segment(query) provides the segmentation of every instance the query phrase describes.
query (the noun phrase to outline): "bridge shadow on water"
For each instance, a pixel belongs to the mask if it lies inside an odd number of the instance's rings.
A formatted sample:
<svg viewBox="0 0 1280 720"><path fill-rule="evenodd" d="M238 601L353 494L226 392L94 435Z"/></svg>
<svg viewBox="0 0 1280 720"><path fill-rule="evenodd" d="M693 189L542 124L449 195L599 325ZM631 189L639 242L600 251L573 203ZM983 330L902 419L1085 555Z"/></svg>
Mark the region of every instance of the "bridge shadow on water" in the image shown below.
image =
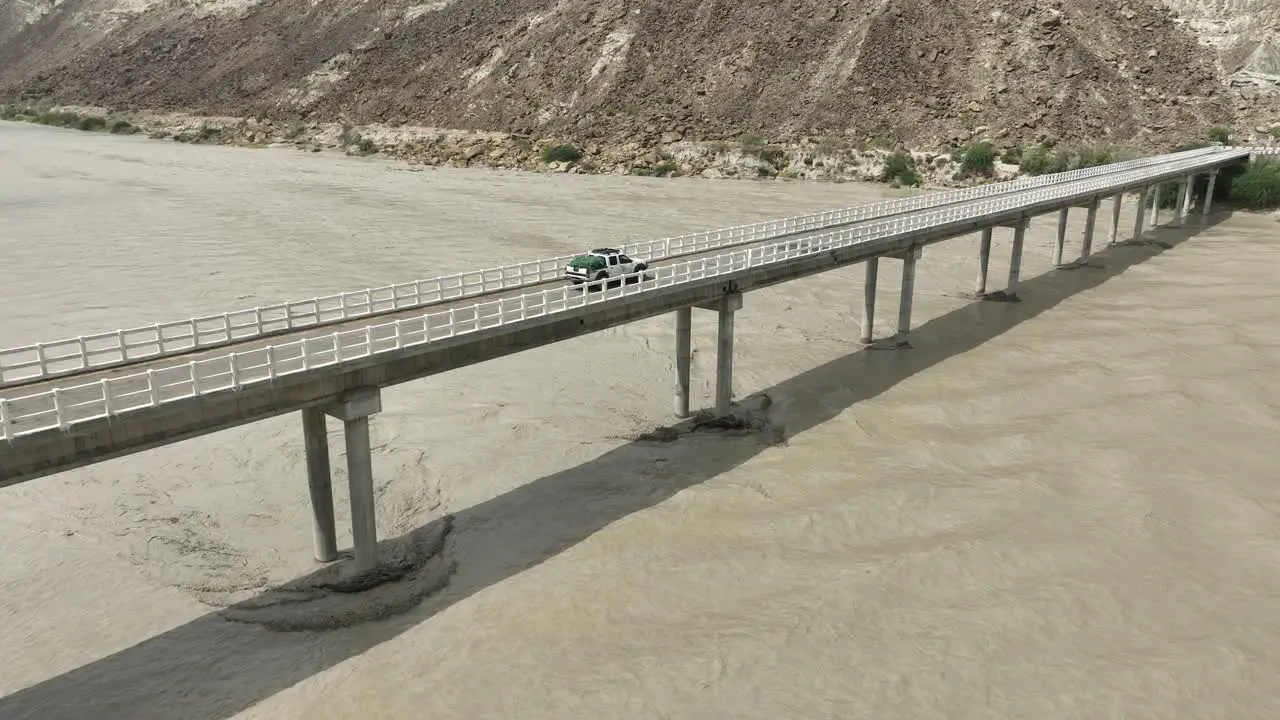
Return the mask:
<svg viewBox="0 0 1280 720"><path fill-rule="evenodd" d="M705 453L705 444L632 442L579 466L537 480L454 515L454 527L465 530L469 556L486 558L482 568L460 568L447 588L408 612L377 621L329 631L285 633L227 620L223 611L213 612L150 639L0 699L0 718L58 720L109 718L222 720L402 633L476 593L543 562L629 514L657 505L680 491L712 479L761 453L769 444L748 439L723 443L717 452ZM1021 283L1021 303L975 302L922 325L912 333L914 348L896 352L867 352L860 349L755 394L786 399L787 435L794 435L827 421L860 401L879 395L910 376L978 346L1061 303L1179 245L1203 229L1224 221L1230 213L1221 212L1188 227L1147 230L1144 242L1103 247L1082 267L1052 271ZM673 470L666 478L628 488L611 481L615 468L651 461L664 456ZM1003 278L993 278L993 287L1001 288ZM431 525L413 533L430 532Z"/></svg>

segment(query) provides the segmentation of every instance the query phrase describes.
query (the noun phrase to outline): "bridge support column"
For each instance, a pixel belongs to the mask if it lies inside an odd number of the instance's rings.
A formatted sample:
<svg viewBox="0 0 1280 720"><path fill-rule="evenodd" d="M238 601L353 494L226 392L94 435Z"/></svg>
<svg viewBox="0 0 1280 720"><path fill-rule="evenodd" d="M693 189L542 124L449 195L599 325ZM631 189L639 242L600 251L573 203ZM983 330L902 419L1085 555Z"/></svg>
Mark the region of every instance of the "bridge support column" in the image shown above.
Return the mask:
<svg viewBox="0 0 1280 720"><path fill-rule="evenodd" d="M1108 245L1114 245L1118 240L1118 235L1122 208L1123 194L1114 195L1112 211L1112 220Z"/></svg>
<svg viewBox="0 0 1280 720"><path fill-rule="evenodd" d="M1180 223L1188 219L1191 213L1194 189L1195 176L1192 175L1185 178L1180 199L1178 219Z"/></svg>
<svg viewBox="0 0 1280 720"><path fill-rule="evenodd" d="M1062 208L1059 212L1058 224L1056 241L1053 258L1053 264L1056 268L1061 265L1063 260L1069 215L1070 208Z"/></svg>
<svg viewBox="0 0 1280 720"><path fill-rule="evenodd" d="M313 517L313 538L314 556L317 561L326 563L337 559L336 530L333 503L330 462L326 421L326 417L322 408L315 407L302 409L303 429L309 490Z"/></svg>
<svg viewBox="0 0 1280 720"><path fill-rule="evenodd" d="M1151 193L1152 195L1152 203L1149 212L1149 226L1153 229L1158 228L1159 213L1161 201L1161 184L1157 184L1152 187Z"/></svg>
<svg viewBox="0 0 1280 720"><path fill-rule="evenodd" d="M860 342L866 344L871 342L873 334L877 287L879 257L866 260L863 305L860 338Z"/></svg>
<svg viewBox="0 0 1280 720"><path fill-rule="evenodd" d="M732 386L735 312L743 307L743 299L741 293L732 293L725 296L717 302L718 320L716 387L716 413L722 415L726 414L731 410L732 398Z"/></svg>
<svg viewBox="0 0 1280 720"><path fill-rule="evenodd" d="M1214 170L1209 174L1209 178L1205 196L1202 205L1202 215L1206 216L1211 213L1213 198L1216 186L1216 182L1218 175L1218 171Z"/></svg>
<svg viewBox="0 0 1280 720"><path fill-rule="evenodd" d="M899 311L896 332L899 342L905 342L910 332L913 301L916 262L922 254L922 248L916 246L898 257L903 261Z"/></svg>
<svg viewBox="0 0 1280 720"><path fill-rule="evenodd" d="M1090 256L1092 251L1092 247L1096 224L1097 214L1100 202L1098 198L1094 198L1087 207L1087 216L1083 239L1081 255L1079 261L1084 263Z"/></svg>
<svg viewBox="0 0 1280 720"><path fill-rule="evenodd" d="M1133 239L1138 240L1141 236L1143 232L1144 221L1146 213L1146 203L1149 196L1149 188L1144 187L1140 191L1137 210L1135 215Z"/></svg>
<svg viewBox="0 0 1280 720"><path fill-rule="evenodd" d="M1020 269L1028 220L1024 218L1015 228L1006 292L1009 300L1018 300L1017 294L1020 278Z"/></svg>
<svg viewBox="0 0 1280 720"><path fill-rule="evenodd" d="M676 310L676 356L675 360L676 376L676 383L674 403L674 411L677 418L687 418L690 413L690 377L692 348L691 341L692 307L686 307Z"/></svg>
<svg viewBox="0 0 1280 720"><path fill-rule="evenodd" d="M353 538L355 549L354 574L360 574L374 569L378 563L376 517L369 431L369 416L381 411L380 392L377 388L361 388L349 392L337 403L326 409L328 414L344 422Z"/></svg>
<svg viewBox="0 0 1280 720"><path fill-rule="evenodd" d="M979 267L975 290L975 297L982 298L986 293L993 231L990 227L982 231L979 252Z"/></svg>

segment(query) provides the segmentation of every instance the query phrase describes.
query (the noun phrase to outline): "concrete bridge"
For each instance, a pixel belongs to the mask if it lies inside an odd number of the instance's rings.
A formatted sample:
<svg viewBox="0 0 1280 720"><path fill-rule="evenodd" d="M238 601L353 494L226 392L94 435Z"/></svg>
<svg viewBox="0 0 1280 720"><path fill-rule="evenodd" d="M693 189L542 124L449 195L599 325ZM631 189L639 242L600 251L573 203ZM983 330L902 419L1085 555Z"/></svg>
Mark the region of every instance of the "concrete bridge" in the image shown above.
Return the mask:
<svg viewBox="0 0 1280 720"><path fill-rule="evenodd" d="M882 258L901 260L902 284L895 330L903 340L910 332L915 270L925 245L980 232L976 296L986 296L992 234L999 228L1011 228L1014 242L1004 295L1017 296L1024 236L1030 217L1056 212L1060 220L1053 264L1062 264L1069 210L1084 207L1088 216L1080 259L1091 254L1096 216L1104 200L1111 198L1109 240L1117 241L1123 196L1136 192L1140 209L1154 195L1150 210L1136 213L1134 237L1158 223L1160 185L1178 182L1175 224L1192 214L1196 178L1209 179L1199 212L1208 215L1218 170L1271 149L1213 147L1097 167L624 246L623 251L648 261L648 269L630 282L599 282L571 288L563 279L563 257L0 351L0 487L295 411L302 415L314 523L316 559L325 563L338 558L325 415L344 421L355 549L351 573L367 572L378 564L368 418L380 410L382 388L662 314L675 313L675 415L688 417L692 309L701 308L718 313L716 412L731 410L735 312L748 292L860 262L867 268L860 339L869 342L875 318L877 276Z"/></svg>

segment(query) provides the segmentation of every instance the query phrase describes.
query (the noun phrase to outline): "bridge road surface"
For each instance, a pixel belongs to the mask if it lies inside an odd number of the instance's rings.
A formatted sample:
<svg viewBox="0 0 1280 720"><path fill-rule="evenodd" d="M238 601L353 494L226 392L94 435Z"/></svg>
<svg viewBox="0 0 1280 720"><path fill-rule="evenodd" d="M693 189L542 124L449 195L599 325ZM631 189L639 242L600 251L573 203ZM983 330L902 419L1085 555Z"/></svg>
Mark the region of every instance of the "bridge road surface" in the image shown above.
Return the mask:
<svg viewBox="0 0 1280 720"><path fill-rule="evenodd" d="M510 288L479 293L465 297L432 302L398 310L386 310L364 314L345 320L334 320L293 329L272 331L249 338L213 343L199 349L191 349L117 363L104 367L61 373L46 378L21 381L0 388L0 399L12 401L57 388L70 388L150 370L155 370L262 348L269 345L326 337L335 333L420 317L425 314L454 310L462 321L470 319L466 312L477 304L518 297L567 284L567 280L558 278ZM730 243L699 251L677 253L645 262L651 268L772 244L785 240L797 242L838 229L852 228L882 221L889 217L904 216L972 202L979 198L968 198L949 203L944 202L904 212L886 214L851 222L836 223L814 229L743 242ZM1091 176L1097 178L1129 171L1134 168L1120 168ZM1050 187L1078 181L1071 179L1039 186ZM989 195L1015 195L1033 188Z"/></svg>
<svg viewBox="0 0 1280 720"><path fill-rule="evenodd" d="M1069 172L1060 177L1052 176L1029 178L970 188L930 193L815 214L850 213L856 216L829 220L806 229L793 229L756 238L717 242L702 249L681 249L652 252L652 248L674 241L684 242L698 236L715 236L751 225L706 231L664 240L642 241L624 244L626 252L655 266L664 261L701 256L714 249L727 250L751 246L771 240L800 239L835 230L932 209L938 209L1038 188L1049 187L1087 178L1111 176L1130 170L1170 162L1169 156L1158 156ZM372 310L373 305L387 302L387 298L375 299L376 294L390 290L398 297L397 284L348 292L343 295L366 295L371 310L353 313L348 317L323 319L293 327L266 328L282 320L261 315L262 321L256 333L234 335L236 331L253 327L238 324L232 327L228 318L227 336L201 340L198 347L171 347L166 350L160 341L160 352L147 352L132 358L92 363L89 368L80 368L78 359L69 355L49 361L46 374L28 378L17 378L0 381L0 389L36 383L42 378L69 377L98 369L132 365L165 357L178 357L208 349L238 344L255 338L276 337L298 333L305 329L331 326L362 318L376 318L412 309L437 307L463 297L421 301L394 308L388 307ZM465 297L473 299L505 297L510 291L546 287L563 276L563 268L553 276L540 281L525 281L508 287L467 293ZM162 326L181 327L190 322L193 341L201 336L196 323L215 319L207 317L185 321L162 323L153 331L146 327L121 330L122 333L152 332L158 337L164 337ZM557 266L567 261L567 257L520 263L500 269L503 275L508 268L533 264L541 266L553 261ZM86 341L94 343L112 333L100 333L79 338L83 352ZM1210 147L1175 154L1183 158L1211 152ZM422 280L411 285L430 284L459 277L455 275ZM75 343L77 339L70 338L44 344L63 347ZM256 309L257 313L272 313L288 306L279 305ZM3 351L7 353L31 350L42 352L33 346ZM238 316L255 310L242 308L227 315ZM320 304L337 296L315 299L318 316ZM119 335L119 344L128 344L125 335ZM182 343L182 337L174 337L169 341ZM490 268L479 272L490 273L500 270ZM292 310L285 309L285 316L292 316ZM784 221L767 221L756 225L775 223ZM345 297L340 304L346 308Z"/></svg>
<svg viewBox="0 0 1280 720"><path fill-rule="evenodd" d="M64 420L73 421L91 414L77 408L101 400L103 396L102 380L129 376L133 378L112 384L113 397L142 398L150 394L148 384L155 390L158 400L181 396L190 393L191 382L168 384L162 374L167 370L186 372L191 365L197 380L226 376L226 372L201 374L200 360L226 358L232 355L305 339L320 340L319 352L332 352L332 346L319 339L341 332L347 332L453 311L459 322L466 323L474 319L476 306L504 299L538 294L544 288L564 286L568 281L559 279L492 293L375 315L368 315L318 326L309 326L287 333L262 336L200 350L139 360L135 363L85 371L0 389L0 400L6 401L10 432L20 432L27 426L52 419L52 409L36 417L18 417L39 408L30 408L29 403L45 404L33 396L57 390ZM653 261L652 267L693 262L702 258L749 250L755 247L780 244L777 237ZM1034 189L1026 189L1003 195L1008 200L1043 191L1046 187L1067 186L1088 180L1075 179ZM785 243L804 243L807 235L822 235L832 230L824 229L782 239ZM897 215L902 218L938 211L935 207ZM878 218L852 224L848 228L884 221ZM127 401L116 407L126 411L134 404ZM154 373L154 379L148 383L147 372ZM1144 169L1151 172L1161 166L1155 165ZM258 366L240 367L243 372ZM125 415L114 422L127 422Z"/></svg>

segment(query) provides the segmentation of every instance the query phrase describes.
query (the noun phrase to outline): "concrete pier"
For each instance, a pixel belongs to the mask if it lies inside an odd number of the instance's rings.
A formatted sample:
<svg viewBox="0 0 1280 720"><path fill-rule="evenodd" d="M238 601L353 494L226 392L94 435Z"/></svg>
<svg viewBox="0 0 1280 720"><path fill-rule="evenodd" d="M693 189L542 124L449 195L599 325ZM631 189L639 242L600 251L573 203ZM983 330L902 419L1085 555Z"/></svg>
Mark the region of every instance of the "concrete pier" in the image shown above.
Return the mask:
<svg viewBox="0 0 1280 720"><path fill-rule="evenodd" d="M1006 292L1009 299L1017 299L1017 293L1020 280L1020 269L1026 232L1028 221L1024 219L1015 228Z"/></svg>
<svg viewBox="0 0 1280 720"><path fill-rule="evenodd" d="M1208 175L1208 186L1204 192L1204 203L1201 209L1201 215L1207 215L1213 212L1213 192L1217 187L1217 169Z"/></svg>
<svg viewBox="0 0 1280 720"><path fill-rule="evenodd" d="M878 276L879 258L871 258L866 262L860 340L864 344L871 343L873 334Z"/></svg>
<svg viewBox="0 0 1280 720"><path fill-rule="evenodd" d="M985 295L986 291L992 241L992 229L989 228L982 230L979 253L979 267L975 290L975 296L980 298Z"/></svg>
<svg viewBox="0 0 1280 720"><path fill-rule="evenodd" d="M1158 225L1162 189L1160 184L1157 184L1152 187L1151 193L1152 197L1152 202L1149 213L1150 213L1148 225L1154 230Z"/></svg>
<svg viewBox="0 0 1280 720"><path fill-rule="evenodd" d="M315 559L320 562L330 562L337 559L337 547L326 418L323 408L310 407L302 410L303 429L309 490L313 517L313 543Z"/></svg>
<svg viewBox="0 0 1280 720"><path fill-rule="evenodd" d="M1100 200L1098 198L1094 198L1087 207L1087 213L1086 224L1084 230L1081 254L1079 260L1081 262L1087 261L1091 254L1096 225L1097 214Z"/></svg>
<svg viewBox="0 0 1280 720"><path fill-rule="evenodd" d="M1179 220L1184 221L1190 216L1192 208L1192 203L1194 195L1194 189L1195 175L1186 177L1182 190L1182 195L1180 199L1180 207Z"/></svg>
<svg viewBox="0 0 1280 720"><path fill-rule="evenodd" d="M1064 253L1068 222L1070 208L1062 208L1059 212L1058 224L1056 241L1053 258L1053 265L1056 267L1061 265Z"/></svg>
<svg viewBox="0 0 1280 720"><path fill-rule="evenodd" d="M676 310L676 339L675 358L676 380L674 403L674 413L677 418L687 418L690 413L690 380L692 347L691 342L692 307L685 307Z"/></svg>
<svg viewBox="0 0 1280 720"><path fill-rule="evenodd" d="M376 518L369 430L369 416L381 411L379 388L361 388L347 393L343 400L325 409L328 414L344 422L344 429L347 459L352 528L355 550L355 559L352 569L355 574L363 573L375 568L378 564Z"/></svg>
<svg viewBox="0 0 1280 720"><path fill-rule="evenodd" d="M1122 208L1123 194L1118 194L1113 197L1112 218L1108 244L1113 246L1118 240L1118 235Z"/></svg>
<svg viewBox="0 0 1280 720"><path fill-rule="evenodd" d="M1135 240L1140 238L1144 229L1144 224L1146 203L1149 196L1150 188L1144 187L1140 191L1138 203L1138 208L1135 214L1133 238Z"/></svg>
<svg viewBox="0 0 1280 720"><path fill-rule="evenodd" d="M717 365L716 378L716 413L723 415L731 410L734 336L734 316L736 311L742 308L743 298L740 292L724 296L717 304L718 316Z"/></svg>
<svg viewBox="0 0 1280 720"><path fill-rule="evenodd" d="M899 341L905 341L910 332L916 262L923 252L920 246L909 250L900 256L903 262L899 311L896 332Z"/></svg>

